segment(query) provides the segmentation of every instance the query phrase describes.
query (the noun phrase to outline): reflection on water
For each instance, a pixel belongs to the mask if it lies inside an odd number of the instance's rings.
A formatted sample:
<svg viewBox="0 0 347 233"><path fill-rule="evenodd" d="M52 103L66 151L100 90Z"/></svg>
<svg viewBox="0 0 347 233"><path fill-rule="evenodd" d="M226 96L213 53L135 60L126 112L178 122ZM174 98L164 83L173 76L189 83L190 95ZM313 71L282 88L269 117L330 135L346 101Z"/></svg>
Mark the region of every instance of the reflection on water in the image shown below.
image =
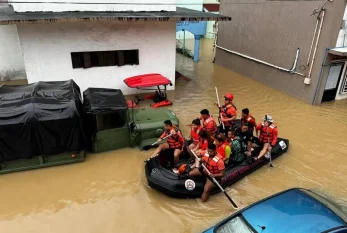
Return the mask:
<svg viewBox="0 0 347 233"><path fill-rule="evenodd" d="M148 187L145 177L143 160L151 155L152 151L140 152L136 149L124 149L117 151L88 156L87 160L83 163L4 175L0 177L0 228L2 232L11 233L25 232L32 233L82 232L87 233L128 232L199 232L230 214L233 210L226 198L220 194L213 196L208 203L202 203L197 199L172 199ZM214 86L218 87L221 96L226 92L232 92L235 97L235 103L241 113L241 108L248 107L259 122L265 113L272 115L279 130L280 136L290 139L290 148L287 154L274 161L275 168L271 169L266 166L226 190L241 207L245 206L274 193L292 187L301 187L310 188L326 194L335 196L340 204L347 206L347 154L346 150L347 142L345 138L347 126L344 122L347 116L347 101L339 101L312 106L218 66L213 63L212 41L202 40L201 62L197 63L180 55L177 56L177 70L194 80L190 82L177 80L175 92L169 94L170 100L174 101L172 108L180 119L183 132L188 135L188 129L183 126L199 115L199 111L207 106L214 115L218 114L212 103L216 100Z"/></svg>

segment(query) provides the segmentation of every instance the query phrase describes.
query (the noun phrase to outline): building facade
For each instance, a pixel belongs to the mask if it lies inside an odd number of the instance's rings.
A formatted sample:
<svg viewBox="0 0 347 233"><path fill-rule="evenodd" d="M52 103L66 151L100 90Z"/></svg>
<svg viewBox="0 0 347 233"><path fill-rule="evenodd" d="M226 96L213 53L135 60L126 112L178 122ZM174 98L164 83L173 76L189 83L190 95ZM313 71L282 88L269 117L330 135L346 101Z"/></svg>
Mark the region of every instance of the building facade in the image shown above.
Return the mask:
<svg viewBox="0 0 347 233"><path fill-rule="evenodd" d="M343 19L346 4L344 0L338 1L275 1L259 0L256 5L252 0L222 0L220 8L221 14L233 15L232 23L220 25L218 32L216 63L288 94L311 104L317 104L325 101L347 97L341 89L346 81L344 73L345 67L343 51L333 51L337 43ZM334 67L339 63L338 68Z"/></svg>
<svg viewBox="0 0 347 233"><path fill-rule="evenodd" d="M8 25L4 26L0 26L0 81L16 80L21 79L25 79L26 76L23 57L21 51L16 25ZM0 9L9 6L6 4L0 4Z"/></svg>
<svg viewBox="0 0 347 233"><path fill-rule="evenodd" d="M136 1L120 1L112 0L109 4L97 4L92 1L88 4L75 4L56 1L53 5L42 3L12 3L12 6L0 10L0 27L17 27L17 39L20 43L20 50L15 54L23 59L28 83L40 81L53 81L73 79L80 87L82 92L89 87L105 87L122 89L124 94L134 94L140 92L136 89L131 89L126 86L123 81L127 77L149 73L159 73L170 79L173 85L167 88L172 91L175 87L175 70L176 42L175 37L177 21L232 20L227 17L176 7L175 1L162 4L150 5L156 1L150 0L141 4Z"/></svg>

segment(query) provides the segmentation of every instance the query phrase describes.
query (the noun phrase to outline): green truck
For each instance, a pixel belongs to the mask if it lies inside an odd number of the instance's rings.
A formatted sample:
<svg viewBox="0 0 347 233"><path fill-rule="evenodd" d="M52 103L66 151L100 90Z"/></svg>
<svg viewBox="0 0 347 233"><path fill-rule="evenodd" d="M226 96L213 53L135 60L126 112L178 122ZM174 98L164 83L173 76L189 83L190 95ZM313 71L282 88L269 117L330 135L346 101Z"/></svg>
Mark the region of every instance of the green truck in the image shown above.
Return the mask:
<svg viewBox="0 0 347 233"><path fill-rule="evenodd" d="M88 149L93 152L96 153L118 149L128 147L134 147L138 145L140 149L155 142L163 132L163 122L170 119L174 125L179 125L179 121L175 113L168 109L160 108L129 108L124 96L121 90L111 89L90 88L84 92L84 119Z"/></svg>
<svg viewBox="0 0 347 233"><path fill-rule="evenodd" d="M87 150L97 153L128 147L137 147L142 148L155 142L163 132L163 122L170 119L174 124L179 125L179 120L173 112L167 109L139 108L129 108L121 90L100 88L89 88L83 94L83 105L79 88L72 79L68 81L48 82L41 82L20 86L0 86L0 174L73 163L84 161Z"/></svg>

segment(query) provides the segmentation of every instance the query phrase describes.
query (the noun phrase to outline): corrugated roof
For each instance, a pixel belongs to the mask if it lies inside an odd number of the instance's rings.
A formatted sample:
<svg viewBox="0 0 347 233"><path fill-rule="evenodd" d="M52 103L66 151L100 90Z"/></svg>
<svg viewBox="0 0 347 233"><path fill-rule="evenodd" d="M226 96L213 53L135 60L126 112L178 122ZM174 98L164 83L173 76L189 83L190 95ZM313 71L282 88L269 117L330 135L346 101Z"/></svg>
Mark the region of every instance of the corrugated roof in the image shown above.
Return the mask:
<svg viewBox="0 0 347 233"><path fill-rule="evenodd" d="M13 24L31 24L40 23L83 22L113 21L184 21L231 21L232 18L228 16L192 10L185 8L177 7L177 10L172 12L30 12L20 13L14 12L12 7L0 9L0 25Z"/></svg>

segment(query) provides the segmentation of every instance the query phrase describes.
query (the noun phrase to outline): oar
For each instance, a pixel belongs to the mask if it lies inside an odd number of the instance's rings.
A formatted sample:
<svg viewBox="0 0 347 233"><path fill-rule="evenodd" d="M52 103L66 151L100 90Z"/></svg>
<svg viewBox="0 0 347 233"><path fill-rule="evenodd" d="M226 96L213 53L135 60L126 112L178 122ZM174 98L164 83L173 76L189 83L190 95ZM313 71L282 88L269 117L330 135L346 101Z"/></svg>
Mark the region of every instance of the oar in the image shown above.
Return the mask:
<svg viewBox="0 0 347 233"><path fill-rule="evenodd" d="M170 134L166 136L159 141L156 142L150 145L147 145L143 147L143 151L144 150L146 151L150 149L157 144L162 141L171 136L173 135L171 134Z"/></svg>
<svg viewBox="0 0 347 233"><path fill-rule="evenodd" d="M238 206L237 205L226 192L214 177L213 178L211 177L213 181L225 195L231 203L234 209L238 209ZM201 163L203 168L207 171L207 172L210 177L211 173L210 172L203 163ZM194 151L191 150L192 154L194 155L197 160L200 160L194 152Z"/></svg>
<svg viewBox="0 0 347 233"><path fill-rule="evenodd" d="M225 129L224 123L222 119L222 115L220 109L220 102L218 92L217 87L215 87L216 94L218 106L219 108L219 114L220 116L223 129L224 131Z"/></svg>

